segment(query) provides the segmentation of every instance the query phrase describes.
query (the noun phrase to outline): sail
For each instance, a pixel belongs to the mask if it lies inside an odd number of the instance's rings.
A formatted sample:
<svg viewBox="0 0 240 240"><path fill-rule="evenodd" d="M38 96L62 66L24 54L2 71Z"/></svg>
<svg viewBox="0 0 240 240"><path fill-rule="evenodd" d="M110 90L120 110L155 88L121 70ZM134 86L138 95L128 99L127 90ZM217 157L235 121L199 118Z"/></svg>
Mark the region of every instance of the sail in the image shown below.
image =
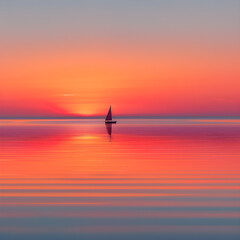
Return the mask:
<svg viewBox="0 0 240 240"><path fill-rule="evenodd" d="M112 119L111 106L110 107L108 113L105 120L107 121L111 121Z"/></svg>

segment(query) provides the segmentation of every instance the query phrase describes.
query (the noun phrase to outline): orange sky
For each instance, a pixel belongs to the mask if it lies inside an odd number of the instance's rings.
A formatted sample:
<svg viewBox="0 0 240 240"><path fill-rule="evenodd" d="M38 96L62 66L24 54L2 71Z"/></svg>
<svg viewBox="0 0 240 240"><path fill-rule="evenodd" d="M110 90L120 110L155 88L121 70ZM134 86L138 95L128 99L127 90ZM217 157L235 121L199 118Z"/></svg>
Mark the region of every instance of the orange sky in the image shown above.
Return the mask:
<svg viewBox="0 0 240 240"><path fill-rule="evenodd" d="M19 14L20 26L24 31L20 33L12 26L12 22L5 23L6 28L1 47L0 98L0 117L34 116L87 116L104 115L111 103L116 115L181 115L185 116L198 115L240 115L240 97L239 93L240 85L240 32L235 21L233 2L229 1L228 7L225 11L219 7L215 9L209 10L209 19L199 25L199 21L204 19L204 14L197 17L189 14L184 19L184 12L180 12L177 20L174 10L170 8L168 14L176 18L163 23L161 19L157 19L157 12L149 6L148 11L149 17L153 13L152 20L159 20L159 28L149 30L149 26L153 25L152 21L139 23L143 16L139 13L133 16L134 25L129 27L120 22L124 15L114 16L110 15L106 21L109 25L109 19L113 21L112 27L117 33L103 28L104 24L89 23L90 34L83 37L76 34L73 30L63 26L59 27L57 21L60 17L51 8L45 17L52 17L51 28L46 30L48 24L43 20L33 16L33 24L30 26L23 17L24 7L19 10L7 5L5 10L15 11ZM214 14L219 18L224 17L237 28L229 29L225 26L214 25L223 23L214 18ZM183 25L175 29L170 27L180 19ZM79 32L87 33L88 24L85 29L79 28ZM33 14L43 10L27 9ZM191 28L183 23L193 20ZM102 9L109 14L117 10ZM198 12L194 5L190 5L191 10ZM97 12L96 20L100 20L102 16ZM89 11L96 8L98 6L89 6ZM72 12L73 8L69 7L67 11ZM55 36L50 30L56 30ZM73 13L72 21L76 20ZM159 35L162 31L166 35ZM2 17L9 18L6 14ZM38 31L33 27L39 27Z"/></svg>

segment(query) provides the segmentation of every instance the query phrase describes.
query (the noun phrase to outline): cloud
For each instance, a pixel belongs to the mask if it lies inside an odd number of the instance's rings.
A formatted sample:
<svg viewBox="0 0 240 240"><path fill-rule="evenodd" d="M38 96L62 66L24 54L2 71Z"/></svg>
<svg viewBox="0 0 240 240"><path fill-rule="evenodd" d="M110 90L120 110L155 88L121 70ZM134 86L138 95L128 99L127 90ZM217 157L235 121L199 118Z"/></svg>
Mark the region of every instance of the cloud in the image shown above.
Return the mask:
<svg viewBox="0 0 240 240"><path fill-rule="evenodd" d="M62 96L66 97L70 97L77 96L77 94L63 94Z"/></svg>

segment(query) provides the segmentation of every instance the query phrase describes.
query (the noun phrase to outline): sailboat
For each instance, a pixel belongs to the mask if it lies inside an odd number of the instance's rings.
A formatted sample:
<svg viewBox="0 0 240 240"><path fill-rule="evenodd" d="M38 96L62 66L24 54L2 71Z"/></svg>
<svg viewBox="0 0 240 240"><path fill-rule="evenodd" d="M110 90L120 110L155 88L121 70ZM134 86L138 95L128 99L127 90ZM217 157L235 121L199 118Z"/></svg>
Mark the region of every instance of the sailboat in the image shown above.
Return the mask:
<svg viewBox="0 0 240 240"><path fill-rule="evenodd" d="M105 123L108 124L112 123L110 124L117 124L115 123L117 122L112 120L112 116L111 105L108 112L108 113L105 119Z"/></svg>

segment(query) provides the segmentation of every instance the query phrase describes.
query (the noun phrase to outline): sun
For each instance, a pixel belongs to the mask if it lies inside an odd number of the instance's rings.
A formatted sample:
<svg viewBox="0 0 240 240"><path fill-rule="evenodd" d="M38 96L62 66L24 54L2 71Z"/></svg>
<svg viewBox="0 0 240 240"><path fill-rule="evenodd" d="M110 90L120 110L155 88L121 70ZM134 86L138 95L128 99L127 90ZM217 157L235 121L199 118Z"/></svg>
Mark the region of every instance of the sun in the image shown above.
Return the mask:
<svg viewBox="0 0 240 240"><path fill-rule="evenodd" d="M70 105L66 106L70 112L74 115L79 116L89 117L93 116L97 116L101 115L101 113L97 107L96 105L92 104L68 104Z"/></svg>

